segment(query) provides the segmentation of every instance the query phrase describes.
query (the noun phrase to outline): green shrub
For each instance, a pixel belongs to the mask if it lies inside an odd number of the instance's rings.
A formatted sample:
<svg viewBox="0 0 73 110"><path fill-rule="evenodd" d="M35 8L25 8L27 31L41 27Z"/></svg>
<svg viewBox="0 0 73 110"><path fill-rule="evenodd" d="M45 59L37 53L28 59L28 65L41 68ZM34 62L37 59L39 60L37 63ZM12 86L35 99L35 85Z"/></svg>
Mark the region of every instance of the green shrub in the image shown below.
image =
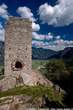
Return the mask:
<svg viewBox="0 0 73 110"><path fill-rule="evenodd" d="M21 95L21 94L25 96L31 96L33 101L35 99L37 98L38 100L38 98L44 96L42 95L47 95L50 100L60 104L63 106L62 100L63 102L63 95L64 97L63 92L57 94L56 95L54 90L53 87L39 86L19 86L21 87L16 87L12 89L7 90L9 91L0 92L0 97L3 97L15 95Z"/></svg>

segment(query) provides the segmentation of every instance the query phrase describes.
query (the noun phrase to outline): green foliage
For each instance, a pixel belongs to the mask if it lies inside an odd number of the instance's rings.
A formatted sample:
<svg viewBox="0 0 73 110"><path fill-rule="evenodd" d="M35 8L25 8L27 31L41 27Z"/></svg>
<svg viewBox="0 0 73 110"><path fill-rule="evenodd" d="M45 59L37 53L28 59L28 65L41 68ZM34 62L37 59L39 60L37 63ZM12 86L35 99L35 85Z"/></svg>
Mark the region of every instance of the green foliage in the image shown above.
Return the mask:
<svg viewBox="0 0 73 110"><path fill-rule="evenodd" d="M32 69L38 69L40 65L41 66L43 66L49 61L47 60L32 60Z"/></svg>
<svg viewBox="0 0 73 110"><path fill-rule="evenodd" d="M42 67L40 70L48 79L53 81L60 80L60 77L63 76L68 75L68 72L66 68L65 64L63 60L50 60L45 64L44 68L45 66L44 70Z"/></svg>
<svg viewBox="0 0 73 110"><path fill-rule="evenodd" d="M51 102L52 101L53 101L62 105L63 106L62 100L63 102L63 96L64 96L62 92L60 93L55 94L55 89L54 91L53 87L49 87L43 86L39 85L41 86L24 86L16 87L12 89L7 90L9 91L0 92L0 97L3 97L15 95L21 95L21 94L25 96L32 96L32 100L36 99L35 98L39 99L37 98L44 96L42 95L47 95Z"/></svg>
<svg viewBox="0 0 73 110"><path fill-rule="evenodd" d="M58 59L52 60L54 59L47 61L43 61L42 67L39 69L42 74L43 74L50 80L57 84L66 91L67 94L64 99L65 105L68 107L73 107L73 58L66 60L59 59L57 60ZM41 61L37 61L38 63L39 65L38 66L42 65L40 64L39 63ZM34 62L36 63L36 61Z"/></svg>

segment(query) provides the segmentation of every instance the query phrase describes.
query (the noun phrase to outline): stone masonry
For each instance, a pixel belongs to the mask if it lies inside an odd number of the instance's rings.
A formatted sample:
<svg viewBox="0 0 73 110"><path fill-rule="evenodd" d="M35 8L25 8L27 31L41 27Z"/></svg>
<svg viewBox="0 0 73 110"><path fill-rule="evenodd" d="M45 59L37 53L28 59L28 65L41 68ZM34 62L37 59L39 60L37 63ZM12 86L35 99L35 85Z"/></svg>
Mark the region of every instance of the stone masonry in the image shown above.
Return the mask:
<svg viewBox="0 0 73 110"><path fill-rule="evenodd" d="M31 45L32 39L32 32L31 23L28 19L24 19L16 17L10 17L10 18L7 24L6 23L5 36L5 54L4 59L5 57L4 64L4 77L1 81L0 79L0 91L5 91L12 88L19 86L28 85L40 85L38 84L49 86L53 86L52 82L50 81L42 75L39 71L35 70L32 70L32 50L31 46L33 45Z"/></svg>
<svg viewBox="0 0 73 110"><path fill-rule="evenodd" d="M5 70L5 76L9 76L18 77L16 78L21 77L24 83L24 84L31 85L32 85L31 77L32 71L31 72L32 64L32 57L31 59L32 53L31 47L32 37L32 32L31 23L28 19L24 19L17 17L11 17L8 22L6 26L5 41L5 64L4 62L5 66L4 64Z"/></svg>

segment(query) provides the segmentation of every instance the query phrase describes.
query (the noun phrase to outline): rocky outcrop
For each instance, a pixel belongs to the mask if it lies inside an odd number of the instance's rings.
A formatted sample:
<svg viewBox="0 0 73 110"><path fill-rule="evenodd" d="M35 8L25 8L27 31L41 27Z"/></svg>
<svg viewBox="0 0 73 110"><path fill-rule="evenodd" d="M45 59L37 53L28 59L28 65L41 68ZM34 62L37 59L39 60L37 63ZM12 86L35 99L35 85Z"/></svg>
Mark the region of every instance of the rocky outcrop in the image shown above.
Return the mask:
<svg viewBox="0 0 73 110"><path fill-rule="evenodd" d="M15 87L16 83L16 81L15 77L7 76L6 76L1 80L0 81L0 91L5 91L14 87Z"/></svg>
<svg viewBox="0 0 73 110"><path fill-rule="evenodd" d="M37 70L33 70L32 73L32 75L31 75L34 85L42 85L49 86L53 86L53 83L44 76L38 71Z"/></svg>
<svg viewBox="0 0 73 110"><path fill-rule="evenodd" d="M19 86L25 85L27 84L24 84L22 77L21 77L17 75L18 76L15 76L11 75L13 76L9 75L11 76L6 76L1 80L0 81L0 91L5 91L12 88ZM49 86L53 86L53 83L50 81L40 73L38 71L32 70L32 73L30 77L31 81L30 79L27 83L30 85L28 86L35 85L42 85Z"/></svg>
<svg viewBox="0 0 73 110"><path fill-rule="evenodd" d="M38 98L38 100L36 101L32 101L32 97L30 96L25 96L21 95L19 96L9 96L0 98L0 110L30 110L30 108L35 108L41 107L42 103L42 98ZM35 110L36 109L34 109L34 110Z"/></svg>

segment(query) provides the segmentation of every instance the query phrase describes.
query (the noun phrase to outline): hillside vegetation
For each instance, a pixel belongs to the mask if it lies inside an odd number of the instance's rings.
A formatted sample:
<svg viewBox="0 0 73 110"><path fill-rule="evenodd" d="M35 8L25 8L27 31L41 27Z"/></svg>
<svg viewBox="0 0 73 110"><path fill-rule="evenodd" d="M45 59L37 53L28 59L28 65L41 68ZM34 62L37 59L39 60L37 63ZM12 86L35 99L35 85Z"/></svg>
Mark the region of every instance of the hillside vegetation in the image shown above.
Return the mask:
<svg viewBox="0 0 73 110"><path fill-rule="evenodd" d="M37 60L38 61L34 60L32 66L32 67L36 69L37 69L50 80L55 84L60 86L60 87L66 91L67 95L65 96L65 100L64 100L66 104L67 107L73 107L73 59L71 56L71 58L66 60L60 59L44 60L46 61L42 60L44 61L40 60L41 61Z"/></svg>
<svg viewBox="0 0 73 110"><path fill-rule="evenodd" d="M47 103L46 101L46 97L48 102L49 102L48 105L40 105L44 107L44 106L47 107L56 107L54 106L59 107L64 107L63 100L63 95L64 97L63 92L57 93L59 92L55 91L52 87L47 87L39 85L40 86L24 86L16 87L7 91L3 92L0 92L0 98L3 97L9 96L22 95L30 97L31 95L31 99L30 103L36 101L37 103L39 98L44 98L45 104ZM38 104L39 106L39 103Z"/></svg>

